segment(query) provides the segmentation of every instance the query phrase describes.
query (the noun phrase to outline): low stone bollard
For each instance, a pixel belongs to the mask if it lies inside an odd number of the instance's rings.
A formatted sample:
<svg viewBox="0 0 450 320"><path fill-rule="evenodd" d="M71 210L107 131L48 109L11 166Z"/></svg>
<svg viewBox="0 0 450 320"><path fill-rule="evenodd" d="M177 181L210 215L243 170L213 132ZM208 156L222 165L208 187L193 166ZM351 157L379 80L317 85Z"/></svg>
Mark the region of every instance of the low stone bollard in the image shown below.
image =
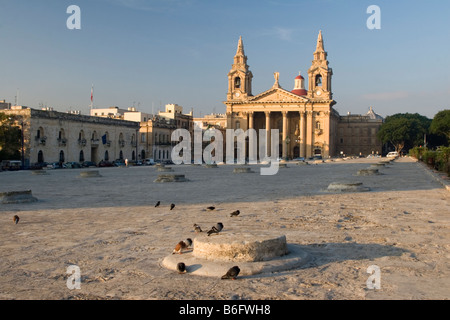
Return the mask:
<svg viewBox="0 0 450 320"><path fill-rule="evenodd" d="M32 175L48 175L48 174L47 170L33 170L32 173Z"/></svg>
<svg viewBox="0 0 450 320"><path fill-rule="evenodd" d="M253 172L250 168L246 167L237 167L239 168L234 168L233 173L253 173Z"/></svg>
<svg viewBox="0 0 450 320"><path fill-rule="evenodd" d="M330 183L326 191L333 192L363 192L368 191L371 189L363 186L362 182L347 182L343 181L345 182L334 182Z"/></svg>
<svg viewBox="0 0 450 320"><path fill-rule="evenodd" d="M185 175L177 174L160 174L154 182L158 183L171 182L184 182L189 181L189 180L185 178Z"/></svg>
<svg viewBox="0 0 450 320"><path fill-rule="evenodd" d="M6 204L25 203L36 202L37 200L38 199L32 196L32 192L31 190L27 190L25 191L19 191L1 192L0 195L0 203L2 204Z"/></svg>
<svg viewBox="0 0 450 320"><path fill-rule="evenodd" d="M162 167L157 168L157 171L162 172L173 172L174 170L170 167L160 166Z"/></svg>
<svg viewBox="0 0 450 320"><path fill-rule="evenodd" d="M368 169L364 169L358 170L357 175L362 176L374 175L378 175L380 174L378 169L374 168L366 168Z"/></svg>

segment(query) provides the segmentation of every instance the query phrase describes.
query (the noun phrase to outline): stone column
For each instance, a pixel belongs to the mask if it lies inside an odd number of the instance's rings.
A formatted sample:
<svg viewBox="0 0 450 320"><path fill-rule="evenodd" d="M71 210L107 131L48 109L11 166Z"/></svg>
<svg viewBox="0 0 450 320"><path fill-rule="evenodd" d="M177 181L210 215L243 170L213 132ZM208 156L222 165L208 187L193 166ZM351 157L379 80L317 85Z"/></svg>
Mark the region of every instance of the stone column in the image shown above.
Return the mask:
<svg viewBox="0 0 450 320"><path fill-rule="evenodd" d="M289 112L285 111L282 111L283 122L282 123L283 127L282 132L282 158L285 159L286 159L288 155L287 156L288 144L286 143L286 139L288 136L288 126L287 119L288 121L287 114Z"/></svg>
<svg viewBox="0 0 450 320"><path fill-rule="evenodd" d="M247 128L252 129L253 129L254 125L254 113L253 111L249 111L248 114L249 127Z"/></svg>
<svg viewBox="0 0 450 320"><path fill-rule="evenodd" d="M270 111L265 111L265 115L266 125L265 124L266 130L266 140L267 156L270 157L271 155L271 135L270 116Z"/></svg>
<svg viewBox="0 0 450 320"><path fill-rule="evenodd" d="M300 112L300 118L299 129L301 141L300 144L300 157L306 157L306 123L305 119L306 117L305 112L301 111Z"/></svg>
<svg viewBox="0 0 450 320"><path fill-rule="evenodd" d="M312 156L313 142L314 129L313 124L313 111L309 111L307 112L307 116L306 134L306 157L310 157Z"/></svg>

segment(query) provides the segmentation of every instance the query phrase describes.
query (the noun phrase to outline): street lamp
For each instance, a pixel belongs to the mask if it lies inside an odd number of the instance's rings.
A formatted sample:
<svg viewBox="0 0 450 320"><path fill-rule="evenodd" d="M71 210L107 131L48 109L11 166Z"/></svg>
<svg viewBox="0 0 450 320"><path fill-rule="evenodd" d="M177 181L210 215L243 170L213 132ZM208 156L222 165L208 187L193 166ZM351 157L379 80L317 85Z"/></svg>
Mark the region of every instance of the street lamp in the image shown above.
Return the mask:
<svg viewBox="0 0 450 320"><path fill-rule="evenodd" d="M290 139L288 135L285 140L287 153L284 160L288 160L289 156L288 158L289 149L288 147L289 145L291 140Z"/></svg>

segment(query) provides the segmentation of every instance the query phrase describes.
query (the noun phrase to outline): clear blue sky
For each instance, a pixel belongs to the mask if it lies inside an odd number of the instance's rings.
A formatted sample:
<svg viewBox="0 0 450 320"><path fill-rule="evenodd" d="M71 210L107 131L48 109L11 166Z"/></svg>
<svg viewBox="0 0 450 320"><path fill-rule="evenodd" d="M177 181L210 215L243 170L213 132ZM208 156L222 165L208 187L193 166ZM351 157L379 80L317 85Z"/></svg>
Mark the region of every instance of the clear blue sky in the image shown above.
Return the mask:
<svg viewBox="0 0 450 320"><path fill-rule="evenodd" d="M224 113L227 88L227 74L231 67L239 38L242 35L250 69L253 73L253 95L270 89L274 81L273 72L280 71L280 85L290 91L300 70L305 77L311 63L319 29L323 32L325 47L334 74L332 85L338 113L366 113L370 105L383 116L399 113L416 112L431 118L439 111L450 108L450 1L385 0L226 0L47 0L43 1L19 0L0 0L0 98L13 103L19 89L19 104L38 108L40 103L59 111L80 110L85 114L89 111L91 85L94 84L94 107L118 106L124 109L134 105L144 112L157 111L167 103L181 104L187 113L193 107L195 117L213 112ZM69 30L66 26L67 15L66 10L69 5L78 5L81 9L81 30ZM366 26L368 5L377 4L381 9L381 30L369 30Z"/></svg>

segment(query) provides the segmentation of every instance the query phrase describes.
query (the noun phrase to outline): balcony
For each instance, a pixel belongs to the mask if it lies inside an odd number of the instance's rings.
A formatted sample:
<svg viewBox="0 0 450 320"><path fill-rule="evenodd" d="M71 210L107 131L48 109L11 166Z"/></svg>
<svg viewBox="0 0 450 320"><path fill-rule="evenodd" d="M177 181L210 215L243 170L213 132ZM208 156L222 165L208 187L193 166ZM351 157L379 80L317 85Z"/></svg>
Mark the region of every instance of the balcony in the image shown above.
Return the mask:
<svg viewBox="0 0 450 320"><path fill-rule="evenodd" d="M87 139L79 139L78 142L79 145L83 147L86 146L87 141L85 140Z"/></svg>
<svg viewBox="0 0 450 320"><path fill-rule="evenodd" d="M67 142L67 139L63 138L59 138L57 139L59 146L66 146Z"/></svg>
<svg viewBox="0 0 450 320"><path fill-rule="evenodd" d="M99 139L91 139L91 146L97 147L99 144Z"/></svg>
<svg viewBox="0 0 450 320"><path fill-rule="evenodd" d="M47 144L46 143L47 138L46 136L42 137L36 136L35 139L36 142L37 140L38 144L43 145Z"/></svg>

